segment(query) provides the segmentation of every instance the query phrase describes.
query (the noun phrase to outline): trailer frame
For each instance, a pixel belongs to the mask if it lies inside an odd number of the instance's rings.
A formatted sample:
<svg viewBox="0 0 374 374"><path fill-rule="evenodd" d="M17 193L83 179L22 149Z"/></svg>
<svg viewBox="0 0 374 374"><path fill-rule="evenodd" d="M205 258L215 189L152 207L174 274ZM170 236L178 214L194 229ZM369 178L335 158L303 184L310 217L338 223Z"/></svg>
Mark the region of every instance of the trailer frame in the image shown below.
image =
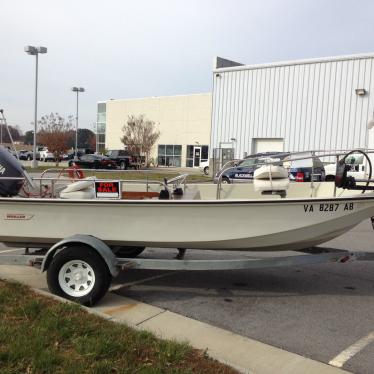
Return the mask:
<svg viewBox="0 0 374 374"><path fill-rule="evenodd" d="M374 261L374 252L358 251L324 247L315 247L294 251L295 255L290 255L271 257L252 257L244 259L194 259L189 260L184 259L185 249L179 249L179 254L175 257L164 259L116 257L109 246L98 238L88 235L74 235L55 244L46 252L38 250L31 254L28 247L23 254L0 254L0 265L25 265L40 268L42 272L47 272L47 282L52 293L86 305L93 305L103 297L109 288L111 279L116 276L122 271L129 269L163 270L168 271L215 271L257 269L273 267L296 266L329 263L344 263L356 261ZM93 277L98 285L86 283L82 286L87 288L87 294L75 296L74 289L68 294L59 288L59 284L64 285L64 279L67 275L61 275L61 266L56 268L56 261L63 264L74 261L74 249L80 253L76 260L76 266L69 269L81 268L81 272L76 275L77 279L74 286L79 288L81 278L95 272L94 268L98 266L98 273L107 280L103 282L98 278ZM70 279L65 285L65 289L74 282ZM96 293L92 291L96 287Z"/></svg>

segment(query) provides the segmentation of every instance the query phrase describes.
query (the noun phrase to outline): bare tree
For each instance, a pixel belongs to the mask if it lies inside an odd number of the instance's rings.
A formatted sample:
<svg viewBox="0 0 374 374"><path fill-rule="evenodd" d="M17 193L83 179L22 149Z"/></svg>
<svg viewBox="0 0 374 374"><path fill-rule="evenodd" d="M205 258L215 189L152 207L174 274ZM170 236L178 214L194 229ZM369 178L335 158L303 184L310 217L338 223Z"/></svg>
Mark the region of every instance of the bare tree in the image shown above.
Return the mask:
<svg viewBox="0 0 374 374"><path fill-rule="evenodd" d="M73 125L73 116L69 115L67 121L57 113L50 113L52 114L43 116L39 122L38 142L39 142L47 147L49 152L53 153L57 165L63 154L66 153L69 147L68 142L70 137L70 133Z"/></svg>
<svg viewBox="0 0 374 374"><path fill-rule="evenodd" d="M155 121L147 120L143 114L142 114L138 116L132 115L128 117L127 123L122 127L123 135L121 138L122 143L125 145L130 153L137 156L144 154L145 156L146 165L148 165L149 155L154 145L160 136L160 132L156 128Z"/></svg>
<svg viewBox="0 0 374 374"><path fill-rule="evenodd" d="M19 141L21 138L21 134L19 129L18 126L14 126L8 125L8 132L6 127L4 124L0 124L0 143L2 144L4 143L9 144L11 143L11 139L14 141ZM10 132L11 137L9 135L9 132Z"/></svg>

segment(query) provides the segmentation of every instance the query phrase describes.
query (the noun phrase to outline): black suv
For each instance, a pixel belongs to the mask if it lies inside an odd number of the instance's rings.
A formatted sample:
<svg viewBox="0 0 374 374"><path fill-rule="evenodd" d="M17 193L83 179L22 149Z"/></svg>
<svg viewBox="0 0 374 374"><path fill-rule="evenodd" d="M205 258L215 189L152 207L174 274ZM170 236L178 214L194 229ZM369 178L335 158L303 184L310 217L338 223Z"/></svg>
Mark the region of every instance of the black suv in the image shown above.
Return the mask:
<svg viewBox="0 0 374 374"><path fill-rule="evenodd" d="M135 158L129 154L129 152L125 150L109 150L106 155L108 157L116 163L118 167L122 170L125 170L131 167L136 168L137 168L137 164Z"/></svg>
<svg viewBox="0 0 374 374"><path fill-rule="evenodd" d="M254 171L261 166L261 163L266 163L270 159L277 163L277 161L281 164L284 159L289 155L289 153L281 152L265 152L251 155L242 160L238 161L238 162L234 167L230 166L226 170L222 171L222 169L215 174L214 181L217 184L219 175L222 173L222 183L243 183L252 181Z"/></svg>

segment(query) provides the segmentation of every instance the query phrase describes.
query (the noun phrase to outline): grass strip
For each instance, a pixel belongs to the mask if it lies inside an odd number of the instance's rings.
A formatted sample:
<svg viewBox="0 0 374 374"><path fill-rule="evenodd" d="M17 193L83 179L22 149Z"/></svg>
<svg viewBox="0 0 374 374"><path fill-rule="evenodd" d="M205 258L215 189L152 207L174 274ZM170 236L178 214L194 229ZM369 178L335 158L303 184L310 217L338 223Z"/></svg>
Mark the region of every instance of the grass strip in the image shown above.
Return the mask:
<svg viewBox="0 0 374 374"><path fill-rule="evenodd" d="M135 330L124 325L105 320L88 313L76 304L62 303L35 293L27 287L20 284L0 280L0 370L1 374L30 373L126 373L130 374L177 373L199 373L230 374L236 371L207 357L205 352L193 349L189 345L159 339L147 332Z"/></svg>

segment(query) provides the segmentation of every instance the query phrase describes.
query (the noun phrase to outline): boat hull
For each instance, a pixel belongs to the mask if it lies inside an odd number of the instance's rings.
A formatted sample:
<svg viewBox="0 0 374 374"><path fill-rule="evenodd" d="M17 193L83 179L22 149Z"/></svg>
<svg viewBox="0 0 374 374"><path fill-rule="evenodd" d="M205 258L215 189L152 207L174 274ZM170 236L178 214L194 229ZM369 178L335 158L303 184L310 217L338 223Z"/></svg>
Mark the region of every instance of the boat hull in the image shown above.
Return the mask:
<svg viewBox="0 0 374 374"><path fill-rule="evenodd" d="M85 200L39 199L24 199L4 198L0 199L0 241L11 245L48 246L74 234L92 235L111 245L164 247L170 248L211 249L254 251L293 250L306 248L322 243L340 235L364 220L374 215L374 194L368 194L350 198L257 200L159 201L107 201Z"/></svg>

